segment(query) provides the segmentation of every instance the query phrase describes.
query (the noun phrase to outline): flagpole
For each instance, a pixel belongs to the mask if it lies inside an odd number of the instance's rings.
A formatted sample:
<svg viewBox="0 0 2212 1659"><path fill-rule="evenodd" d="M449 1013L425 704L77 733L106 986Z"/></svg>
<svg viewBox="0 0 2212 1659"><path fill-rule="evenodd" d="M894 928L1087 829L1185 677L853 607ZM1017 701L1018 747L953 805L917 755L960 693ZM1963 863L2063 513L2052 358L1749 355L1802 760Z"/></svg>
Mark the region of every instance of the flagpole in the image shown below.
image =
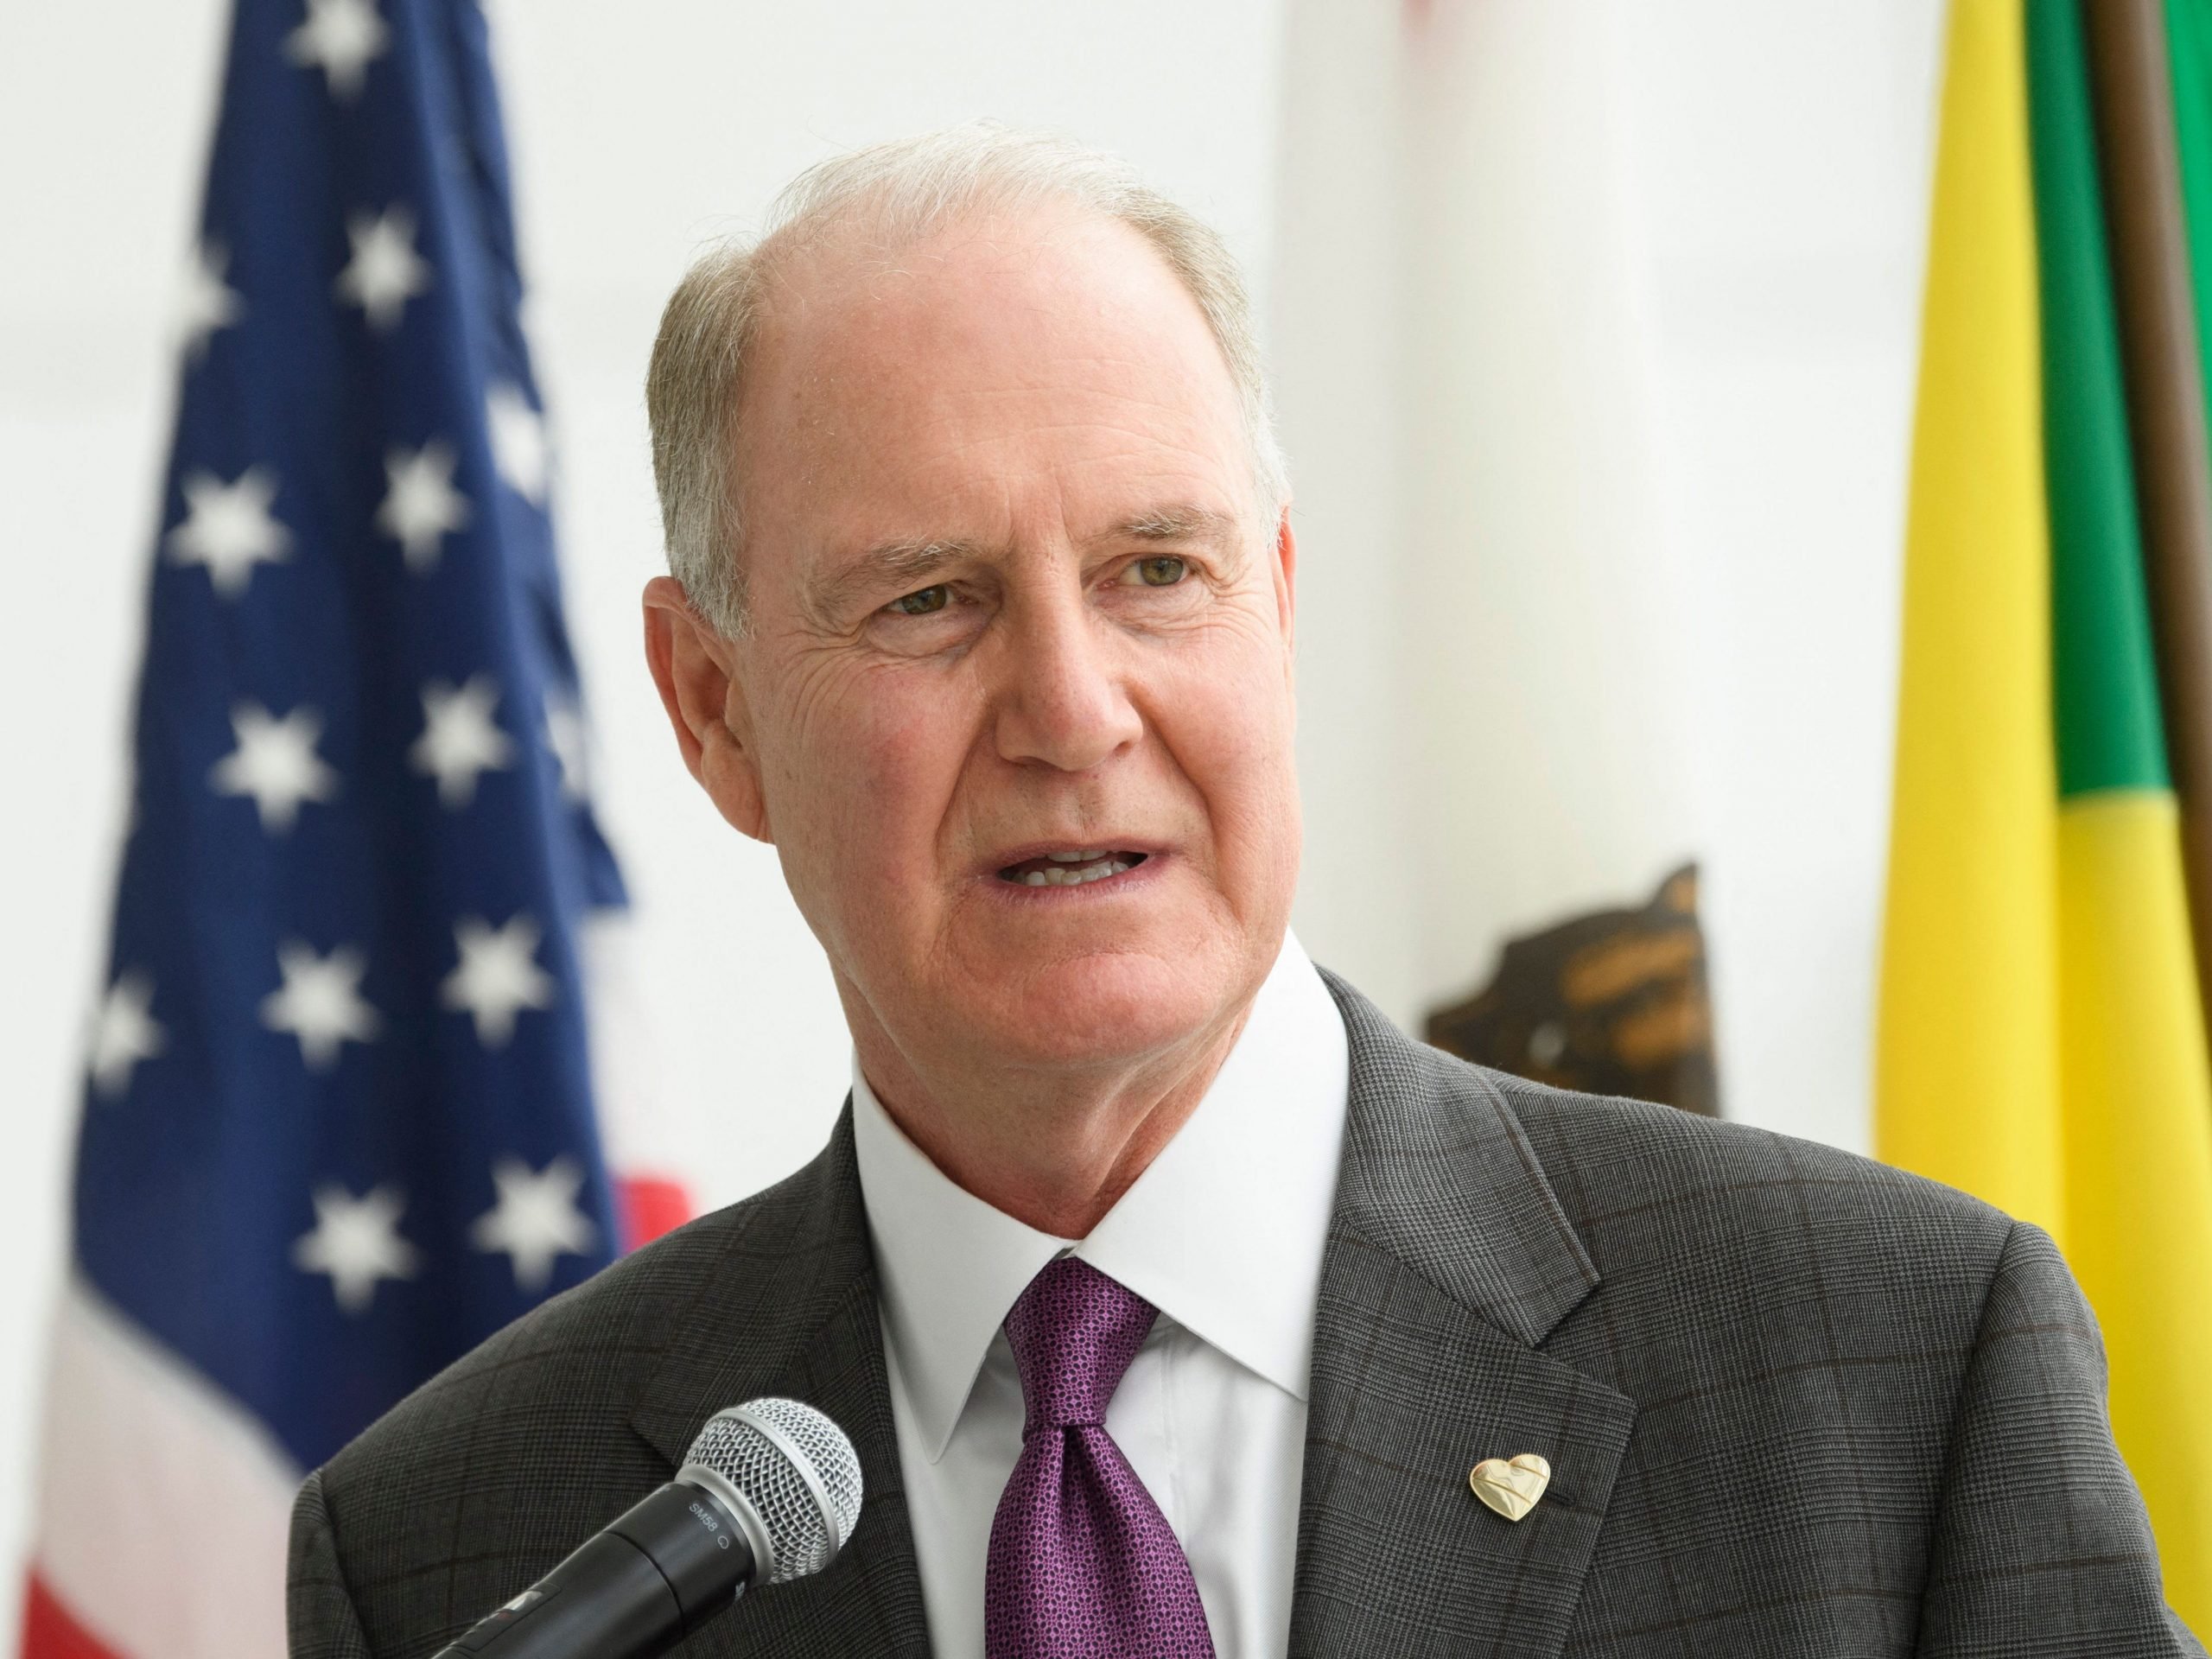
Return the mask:
<svg viewBox="0 0 2212 1659"><path fill-rule="evenodd" d="M2171 767L2180 804L2187 887L2207 1029L2212 1032L2212 466L2163 0L2098 0L2080 8L2087 35L2143 538Z"/></svg>

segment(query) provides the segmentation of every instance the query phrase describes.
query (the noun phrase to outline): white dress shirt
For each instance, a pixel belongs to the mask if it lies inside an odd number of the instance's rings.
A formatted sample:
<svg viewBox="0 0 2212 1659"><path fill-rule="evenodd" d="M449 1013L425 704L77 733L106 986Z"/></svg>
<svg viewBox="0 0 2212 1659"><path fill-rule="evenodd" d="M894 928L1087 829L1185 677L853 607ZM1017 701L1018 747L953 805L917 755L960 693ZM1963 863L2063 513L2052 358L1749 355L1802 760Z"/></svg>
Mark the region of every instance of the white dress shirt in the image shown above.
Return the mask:
<svg viewBox="0 0 2212 1659"><path fill-rule="evenodd" d="M880 1278L880 1305L898 1445L931 1643L938 1659L982 1659L985 1565L992 1519L1021 1446L1024 1399L1001 1321L1035 1274L1060 1254L1073 1253L1156 1305L1160 1315L1109 1404L1105 1426L1171 1524L1190 1562L1219 1659L1281 1659L1287 1642L1312 1348L1320 1270L1338 1169L1348 1091L1347 1038L1334 1001L1296 940L1288 937L1234 1047L1192 1116L1086 1239L1069 1242L1034 1230L955 1185L892 1122L855 1065L854 1110L858 1165Z"/></svg>

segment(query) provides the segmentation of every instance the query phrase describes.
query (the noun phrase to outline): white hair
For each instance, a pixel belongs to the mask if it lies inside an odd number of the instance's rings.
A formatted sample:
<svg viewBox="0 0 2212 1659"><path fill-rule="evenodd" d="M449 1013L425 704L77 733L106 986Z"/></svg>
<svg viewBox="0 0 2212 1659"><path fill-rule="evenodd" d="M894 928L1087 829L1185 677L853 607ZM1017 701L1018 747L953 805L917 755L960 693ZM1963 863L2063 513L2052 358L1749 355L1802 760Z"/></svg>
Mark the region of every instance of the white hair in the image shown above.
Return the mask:
<svg viewBox="0 0 2212 1659"><path fill-rule="evenodd" d="M1060 200L1128 226L1150 244L1202 310L1234 383L1249 442L1257 510L1272 518L1288 494L1248 297L1235 260L1221 236L1193 214L1147 187L1117 157L1054 137L978 123L862 149L817 165L798 177L775 200L760 236L723 242L696 259L664 307L648 372L645 396L670 569L702 617L727 637L745 632L747 610L732 458L745 374L778 257L862 219L892 246L914 241L963 214Z"/></svg>

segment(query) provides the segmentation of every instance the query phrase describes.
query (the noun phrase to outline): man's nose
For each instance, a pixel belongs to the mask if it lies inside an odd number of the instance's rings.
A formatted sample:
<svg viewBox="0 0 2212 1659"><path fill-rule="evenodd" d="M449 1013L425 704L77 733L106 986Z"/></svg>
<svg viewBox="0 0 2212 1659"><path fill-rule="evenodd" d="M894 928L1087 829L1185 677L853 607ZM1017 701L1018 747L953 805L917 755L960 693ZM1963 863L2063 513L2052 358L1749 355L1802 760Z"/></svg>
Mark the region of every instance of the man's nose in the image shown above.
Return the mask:
<svg viewBox="0 0 2212 1659"><path fill-rule="evenodd" d="M1141 738L1142 721L1127 690L1124 665L1079 597L1056 598L1006 615L1007 648L998 693L996 741L1001 758L1018 763L1042 764L1066 772L1086 772Z"/></svg>

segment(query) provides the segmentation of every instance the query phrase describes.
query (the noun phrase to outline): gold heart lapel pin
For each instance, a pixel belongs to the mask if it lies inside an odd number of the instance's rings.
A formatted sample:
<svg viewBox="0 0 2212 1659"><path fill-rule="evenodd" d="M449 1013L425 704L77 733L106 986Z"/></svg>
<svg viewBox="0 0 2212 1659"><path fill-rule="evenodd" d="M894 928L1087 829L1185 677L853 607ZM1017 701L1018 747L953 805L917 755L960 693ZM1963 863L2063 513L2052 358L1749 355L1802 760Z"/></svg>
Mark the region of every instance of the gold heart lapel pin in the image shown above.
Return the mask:
<svg viewBox="0 0 2212 1659"><path fill-rule="evenodd" d="M1481 1502L1510 1522L1518 1522L1535 1506L1547 1490L1551 1475L1550 1465L1542 1456L1533 1453L1521 1453L1509 1459L1491 1458L1477 1464L1469 1473L1469 1486Z"/></svg>

